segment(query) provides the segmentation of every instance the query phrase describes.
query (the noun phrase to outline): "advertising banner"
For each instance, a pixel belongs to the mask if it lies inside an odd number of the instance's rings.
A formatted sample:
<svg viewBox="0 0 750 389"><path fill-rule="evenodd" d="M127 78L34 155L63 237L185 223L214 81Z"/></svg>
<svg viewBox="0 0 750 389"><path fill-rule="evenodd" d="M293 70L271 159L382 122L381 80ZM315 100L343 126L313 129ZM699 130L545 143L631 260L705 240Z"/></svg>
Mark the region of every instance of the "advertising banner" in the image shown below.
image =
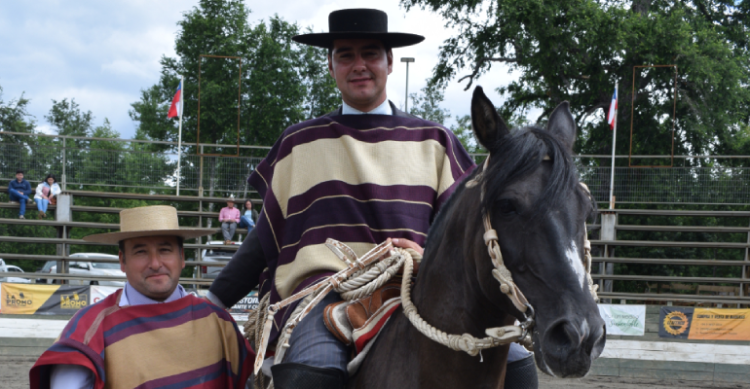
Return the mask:
<svg viewBox="0 0 750 389"><path fill-rule="evenodd" d="M45 315L64 314L74 314L77 310L89 305L89 299L90 291L88 286L47 285L31 284L20 284L2 283L0 287L0 300L2 300L2 314L40 314Z"/></svg>
<svg viewBox="0 0 750 389"><path fill-rule="evenodd" d="M693 314L693 319L689 334L687 339L718 340L737 340L746 341L750 340L750 309L725 309L703 308L695 308Z"/></svg>
<svg viewBox="0 0 750 389"><path fill-rule="evenodd" d="M110 286L103 286L95 285L90 287L91 292L90 293L90 304L94 304L105 298L119 289L121 289L120 287Z"/></svg>
<svg viewBox="0 0 750 389"><path fill-rule="evenodd" d="M259 301L258 296L258 291L253 291L230 308L229 312L233 317L237 321L246 321L249 313L258 308Z"/></svg>
<svg viewBox="0 0 750 389"><path fill-rule="evenodd" d="M659 324L659 337L666 338L672 338L687 339L690 331L694 308L690 307L683 307L663 306L660 309Z"/></svg>
<svg viewBox="0 0 750 389"><path fill-rule="evenodd" d="M704 340L731 340L750 341L750 309L693 308L689 307L660 307L659 337Z"/></svg>
<svg viewBox="0 0 750 389"><path fill-rule="evenodd" d="M620 335L643 336L645 332L645 326L646 306L642 305L598 304L601 317L605 320L607 335Z"/></svg>

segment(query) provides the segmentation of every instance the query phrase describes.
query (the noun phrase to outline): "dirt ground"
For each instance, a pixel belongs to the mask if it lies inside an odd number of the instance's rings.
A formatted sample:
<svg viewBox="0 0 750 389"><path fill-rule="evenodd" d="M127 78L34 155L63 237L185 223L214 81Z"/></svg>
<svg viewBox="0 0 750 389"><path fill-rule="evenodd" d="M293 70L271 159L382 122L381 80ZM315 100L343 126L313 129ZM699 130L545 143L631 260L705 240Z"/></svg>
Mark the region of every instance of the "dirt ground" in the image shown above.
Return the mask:
<svg viewBox="0 0 750 389"><path fill-rule="evenodd" d="M710 388L750 388L750 384L746 386L739 385L723 386L715 386L709 382L652 380L638 379L613 379L605 377L590 377L574 380L560 380L554 379L540 372L540 389L592 389L596 388L629 389L644 389L648 388L663 389L672 389L676 388L687 389ZM0 356L0 388L5 389L25 389L29 387L28 373L37 358L30 357Z"/></svg>
<svg viewBox="0 0 750 389"><path fill-rule="evenodd" d="M684 389L713 388L750 388L750 382L748 385L732 384L721 385L710 382L696 381L674 380L638 379L630 379L618 377L613 378L600 376L594 377L586 377L581 379L561 380L552 378L547 375L540 372L539 377L540 384L538 388L551 389L575 389L579 388L590 389L596 388L619 389L673 389L677 388Z"/></svg>

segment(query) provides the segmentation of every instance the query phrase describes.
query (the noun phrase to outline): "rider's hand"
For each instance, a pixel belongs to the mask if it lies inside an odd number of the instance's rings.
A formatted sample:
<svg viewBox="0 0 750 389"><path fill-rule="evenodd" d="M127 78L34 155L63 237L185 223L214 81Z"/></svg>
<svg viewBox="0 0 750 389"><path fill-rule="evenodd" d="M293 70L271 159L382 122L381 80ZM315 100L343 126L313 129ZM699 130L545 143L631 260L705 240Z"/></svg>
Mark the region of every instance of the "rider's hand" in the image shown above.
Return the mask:
<svg viewBox="0 0 750 389"><path fill-rule="evenodd" d="M417 252L420 256L424 254L424 249L415 242L407 239L401 238L391 238L392 245L396 247L408 249L412 249ZM420 263L413 259L414 274L418 273Z"/></svg>
<svg viewBox="0 0 750 389"><path fill-rule="evenodd" d="M393 245L396 247L405 248L410 248L416 251L418 254L423 255L424 249L413 241L407 239L401 238L392 238L391 240Z"/></svg>

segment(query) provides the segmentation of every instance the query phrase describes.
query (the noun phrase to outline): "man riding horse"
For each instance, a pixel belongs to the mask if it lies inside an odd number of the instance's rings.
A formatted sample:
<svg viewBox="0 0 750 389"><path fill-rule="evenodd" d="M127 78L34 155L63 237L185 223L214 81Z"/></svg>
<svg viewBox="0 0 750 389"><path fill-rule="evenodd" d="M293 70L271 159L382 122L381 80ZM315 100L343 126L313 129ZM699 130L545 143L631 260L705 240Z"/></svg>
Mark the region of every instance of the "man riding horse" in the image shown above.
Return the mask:
<svg viewBox="0 0 750 389"><path fill-rule="evenodd" d="M393 49L417 44L425 38L419 35L387 32L387 16L383 11L367 9L350 9L331 12L329 16L329 32L298 35L293 38L296 42L328 49L328 69L342 95L343 104L339 109L321 117L291 126L282 135L248 180L263 198L263 210L256 226L210 288L208 298L221 306L230 307L259 284L261 296L270 293L271 305L346 267L325 245L326 238L332 238L344 242L360 256L390 237L395 246L422 251L431 222L458 182L474 170L474 163L455 136L442 125L424 120L399 110L386 96L386 83L393 66ZM282 364L271 367L275 388L345 388L350 350L325 327L322 312L325 306L342 299L333 291L294 329ZM510 381L516 373L524 376L524 381L536 382L536 370L525 350L515 344L510 358L524 359L524 369L508 371ZM276 313L270 342L275 340L294 307Z"/></svg>

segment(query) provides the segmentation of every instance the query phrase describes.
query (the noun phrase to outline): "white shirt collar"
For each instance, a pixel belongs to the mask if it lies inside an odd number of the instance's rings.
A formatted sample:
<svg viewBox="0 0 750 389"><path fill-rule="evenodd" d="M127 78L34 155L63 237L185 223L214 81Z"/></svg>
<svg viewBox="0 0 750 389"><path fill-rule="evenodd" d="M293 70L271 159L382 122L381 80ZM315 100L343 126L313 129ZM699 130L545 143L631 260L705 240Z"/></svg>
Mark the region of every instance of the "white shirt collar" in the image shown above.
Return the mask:
<svg viewBox="0 0 750 389"><path fill-rule="evenodd" d="M343 102L342 111L342 115L359 115L366 114L389 115L394 115L388 99L386 99L383 103L369 112L363 112L354 108L350 106L345 102Z"/></svg>
<svg viewBox="0 0 750 389"><path fill-rule="evenodd" d="M178 284L174 292L163 302L156 301L147 297L139 292L126 281L120 300L119 307L134 305L132 306L163 303L168 303L176 300L185 297L187 294L183 287Z"/></svg>

